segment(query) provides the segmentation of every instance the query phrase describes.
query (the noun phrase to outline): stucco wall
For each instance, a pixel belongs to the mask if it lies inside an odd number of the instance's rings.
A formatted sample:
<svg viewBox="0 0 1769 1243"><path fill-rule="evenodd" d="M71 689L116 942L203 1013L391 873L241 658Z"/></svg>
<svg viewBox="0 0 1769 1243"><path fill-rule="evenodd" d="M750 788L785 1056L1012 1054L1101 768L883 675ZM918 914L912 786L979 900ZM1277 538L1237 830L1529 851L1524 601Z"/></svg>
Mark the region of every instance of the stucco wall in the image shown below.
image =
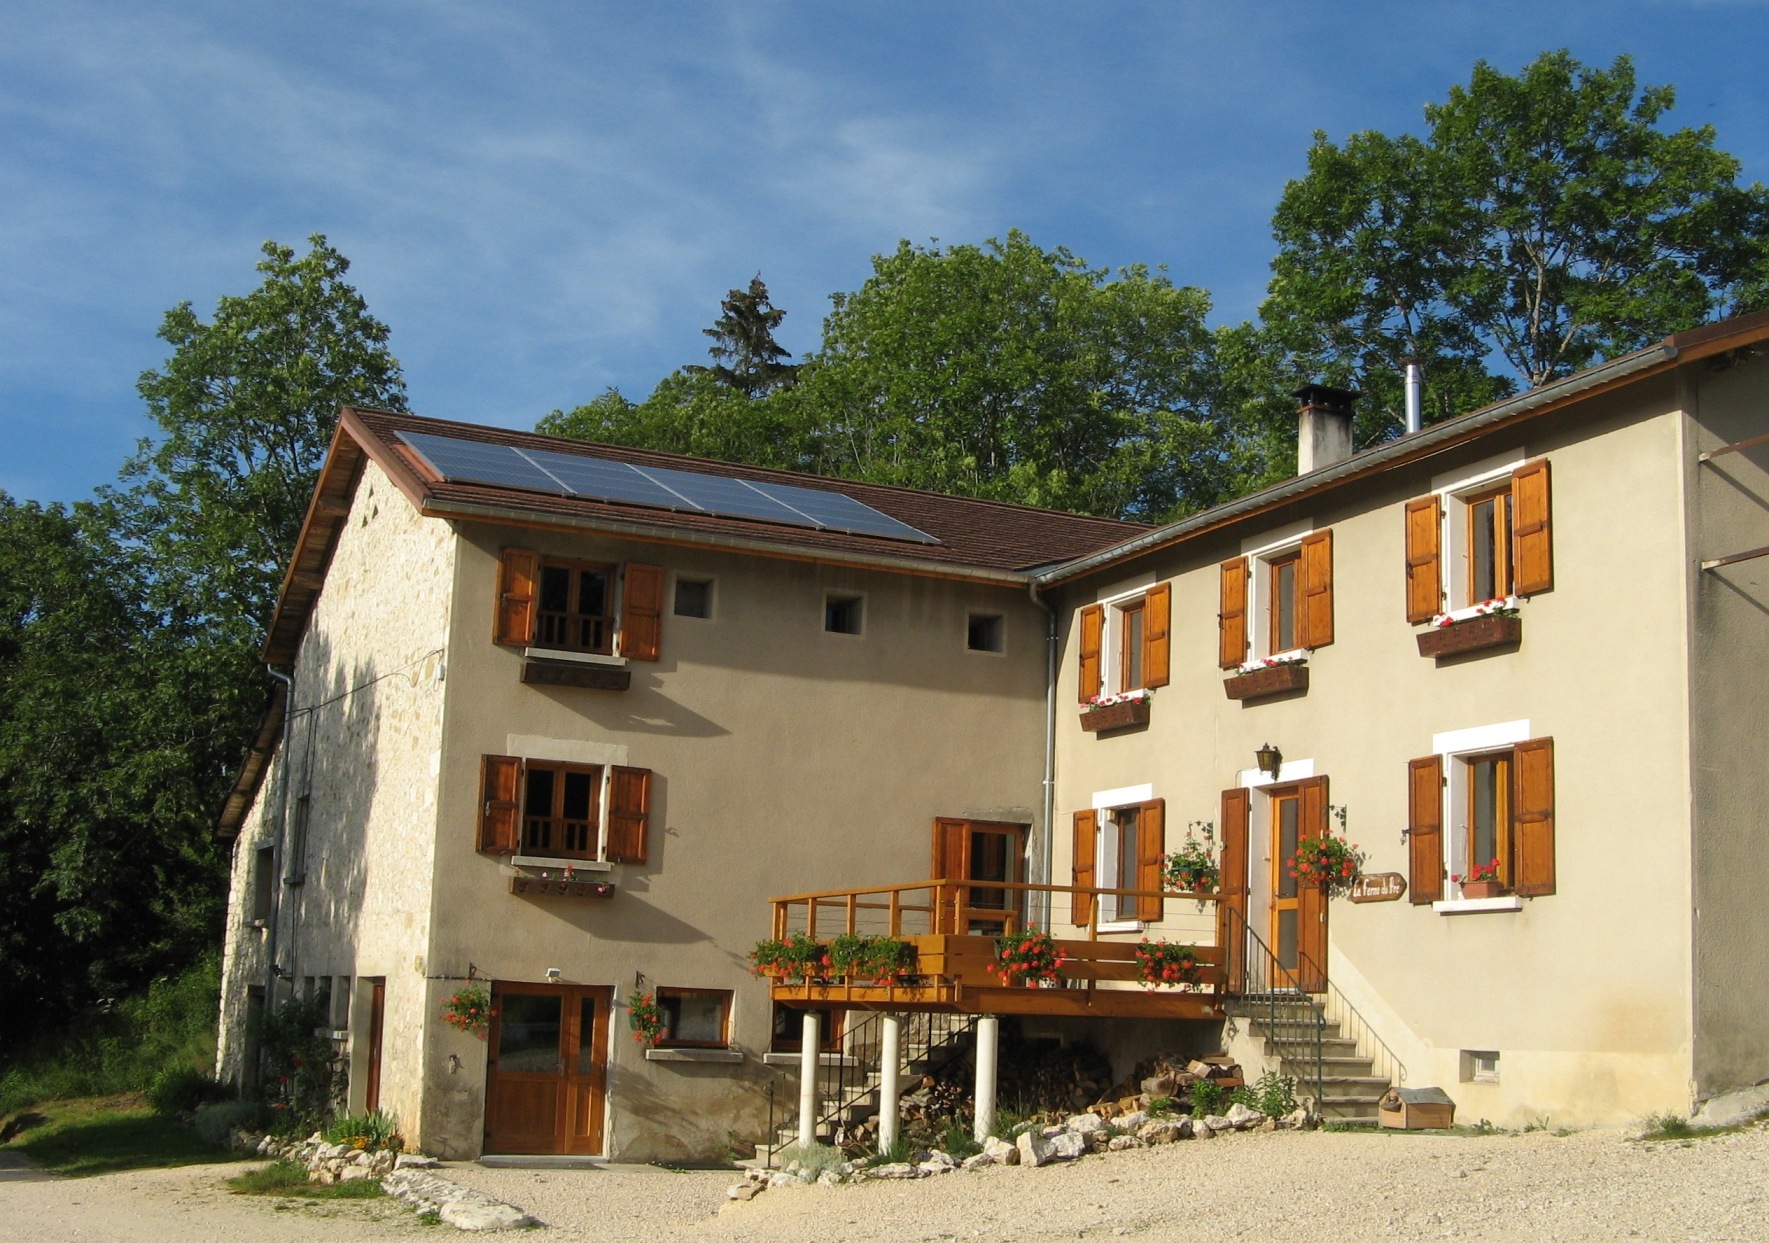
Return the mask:
<svg viewBox="0 0 1769 1243"><path fill-rule="evenodd" d="M424 957L429 932L431 863L435 844L437 767L444 695L454 539L446 523L422 519L377 466L369 462L360 477L297 659L288 756L279 756L241 835L240 861L274 825L286 758L290 777L288 864L281 870L305 874L305 883L281 887L277 959L297 985L310 977L384 977L387 983L380 1104L410 1126L419 1114L419 1068L432 1027ZM247 979L248 953L229 953L227 1014L240 1013L243 986L262 982L262 961ZM236 862L233 907L250 898L243 862ZM241 931L237 911L230 910L230 946L263 933ZM305 851L301 861L300 826L305 795Z"/></svg>
<svg viewBox="0 0 1769 1243"><path fill-rule="evenodd" d="M1725 371L1700 373L1691 408L1685 460L1690 478L1689 595L1695 641L1691 671L1692 741L1695 780L1694 907L1696 1090L1702 1098L1769 1077L1769 1021L1765 1021L1765 998L1769 998L1769 954L1764 937L1764 894L1769 891L1769 766L1764 752L1769 733L1769 700L1761 667L1769 650L1769 557L1702 570L1699 563L1769 546L1769 446L1757 446L1698 463L1697 454L1769 432L1769 359L1742 359Z"/></svg>
<svg viewBox="0 0 1769 1243"><path fill-rule="evenodd" d="M923 879L929 874L932 818L943 815L1037 822L1043 773L1044 615L1022 591L617 540L486 527L462 529L455 597L429 971L538 982L555 966L566 983L612 986L623 999L641 972L650 985L734 990L733 1042L746 1059L734 1067L646 1061L618 1011L611 1026L607 1152L625 1160L706 1158L765 1131L768 1082L777 1076L782 1105L794 1096L792 1075L761 1064L771 1036L768 991L746 971L745 951L769 932L772 895ZM555 555L616 563L634 560L716 580L712 620L673 617L667 592L660 661L632 663L632 687L620 692L520 684L520 654L491 644L496 555L509 543ZM506 865L474 851L482 754L629 764L654 771L649 859L615 868L612 900L528 899L510 894ZM477 1153L483 1128L484 1045L434 1026L425 1064L430 1089L424 1140L455 1156ZM823 632L825 589L865 595L863 636ZM967 611L1005 615L1005 656L966 651Z"/></svg>
<svg viewBox="0 0 1769 1243"><path fill-rule="evenodd" d="M1327 775L1331 801L1348 809L1350 839L1368 852L1367 870L1407 873L1407 760L1433 753L1435 734L1518 721L1555 742L1558 890L1513 912L1446 915L1406 902L1329 905L1329 973L1405 1062L1411 1085L1440 1084L1457 1098L1464 1116L1512 1126L1547 1116L1566 1123L1616 1121L1686 1105L1690 1070L1688 797L1679 425L1673 384L1653 381L1528 426L1524 439L1495 437L1123 567L1067 590L1059 707L1057 820L1060 826L1097 791L1148 783L1166 800L1170 847L1192 819L1218 820L1220 791L1238 784L1262 742L1280 747L1291 775ZM1418 655L1404 601L1404 503L1477 462L1520 452L1552 461L1555 588L1524 603L1522 648L1436 663ZM1334 530L1336 642L1313 653L1306 695L1260 702L1227 701L1218 664L1219 563L1271 531L1306 522ZM1172 684L1155 694L1149 728L1098 738L1075 724L1075 609L1120 589L1160 579L1173 582ZM1458 1082L1461 1049L1500 1051L1500 1084ZM1269 885L1269 826L1254 799L1253 890ZM1057 833L1058 877L1070 868L1068 837ZM1160 934L1190 940L1189 928Z"/></svg>

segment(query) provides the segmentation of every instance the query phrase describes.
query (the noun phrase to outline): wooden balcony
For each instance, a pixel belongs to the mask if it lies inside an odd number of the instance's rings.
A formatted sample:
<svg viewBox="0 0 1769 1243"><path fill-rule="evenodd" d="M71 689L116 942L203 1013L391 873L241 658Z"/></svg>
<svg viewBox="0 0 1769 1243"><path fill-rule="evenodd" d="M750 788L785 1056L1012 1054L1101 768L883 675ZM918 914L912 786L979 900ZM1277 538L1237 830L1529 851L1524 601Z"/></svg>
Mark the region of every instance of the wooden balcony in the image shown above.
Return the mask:
<svg viewBox="0 0 1769 1243"><path fill-rule="evenodd" d="M828 977L773 981L773 1000L794 1007L815 1009L1191 1019L1223 1018L1225 961L1215 942L1214 894L1012 883L939 880L773 898L773 936L781 939L800 932L825 942L842 933L895 936L916 945L917 972L907 983L893 984ZM1005 987L994 973L997 938L1029 927L1049 926L1065 959L1060 986ZM1194 945L1200 968L1195 985L1149 989L1140 982L1134 953L1144 937ZM1181 931L1101 932L1101 913L1156 897L1170 915L1182 903L1187 913L1200 909L1209 913L1183 922L1208 924L1196 939Z"/></svg>

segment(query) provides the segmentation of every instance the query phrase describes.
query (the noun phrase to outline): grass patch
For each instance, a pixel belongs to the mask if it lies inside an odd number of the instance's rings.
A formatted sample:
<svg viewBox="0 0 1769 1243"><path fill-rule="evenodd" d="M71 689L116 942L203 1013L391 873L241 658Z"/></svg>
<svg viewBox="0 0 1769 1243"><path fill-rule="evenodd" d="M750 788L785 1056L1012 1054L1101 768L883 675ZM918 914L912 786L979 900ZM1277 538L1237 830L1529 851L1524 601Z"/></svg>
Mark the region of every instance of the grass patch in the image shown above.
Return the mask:
<svg viewBox="0 0 1769 1243"><path fill-rule="evenodd" d="M310 1181L306 1167L298 1162L284 1159L246 1172L226 1181L232 1193L245 1195L292 1196L317 1200L356 1200L380 1198L385 1194L378 1179L363 1179L326 1185Z"/></svg>
<svg viewBox="0 0 1769 1243"><path fill-rule="evenodd" d="M1642 1122L1642 1131L1634 1138L1647 1142L1682 1141L1734 1134L1754 1128L1769 1121L1769 1109L1765 1109L1740 1122L1723 1126L1700 1127L1683 1115L1669 1113L1650 1115Z"/></svg>
<svg viewBox="0 0 1769 1243"><path fill-rule="evenodd" d="M36 1109L46 1120L24 1131L6 1147L22 1153L46 1168L68 1176L83 1177L126 1170L216 1163L230 1160L229 1155L203 1142L195 1132L152 1111L138 1096L44 1103Z"/></svg>

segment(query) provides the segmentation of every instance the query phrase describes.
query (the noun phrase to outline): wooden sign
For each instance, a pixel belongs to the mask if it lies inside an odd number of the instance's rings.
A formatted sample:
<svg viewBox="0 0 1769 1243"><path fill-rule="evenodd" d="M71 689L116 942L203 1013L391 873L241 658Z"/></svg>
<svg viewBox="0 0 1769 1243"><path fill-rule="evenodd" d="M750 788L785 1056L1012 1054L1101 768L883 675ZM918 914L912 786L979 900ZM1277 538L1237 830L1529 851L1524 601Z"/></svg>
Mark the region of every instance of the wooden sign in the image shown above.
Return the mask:
<svg viewBox="0 0 1769 1243"><path fill-rule="evenodd" d="M1399 900L1407 891L1406 877L1394 872L1362 874L1353 885L1349 893L1350 900L1355 903L1383 902Z"/></svg>
<svg viewBox="0 0 1769 1243"><path fill-rule="evenodd" d="M510 877L510 893L527 896L599 897L606 898L613 896L616 887L611 883L581 880L550 879L525 876Z"/></svg>

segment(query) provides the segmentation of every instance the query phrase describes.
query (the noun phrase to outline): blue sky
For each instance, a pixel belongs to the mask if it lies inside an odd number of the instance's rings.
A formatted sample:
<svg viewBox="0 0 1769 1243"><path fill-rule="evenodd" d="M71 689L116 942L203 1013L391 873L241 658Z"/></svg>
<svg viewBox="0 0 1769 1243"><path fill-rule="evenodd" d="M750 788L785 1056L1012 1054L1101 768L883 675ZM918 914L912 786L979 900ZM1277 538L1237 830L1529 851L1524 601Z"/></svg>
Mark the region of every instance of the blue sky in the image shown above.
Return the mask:
<svg viewBox="0 0 1769 1243"><path fill-rule="evenodd" d="M780 339L796 352L814 345L830 292L854 289L898 238L974 243L1016 227L1099 265L1165 264L1174 280L1211 290L1220 322L1253 315L1267 279L1270 213L1286 181L1300 173L1312 131L1418 130L1422 111L1483 58L1508 71L1563 45L1589 64L1632 53L1644 81L1678 86L1674 124L1712 124L1751 180L1769 180L1769 4L1744 2L1526 4L883 3L231 4L9 0L0 14L0 488L20 498L72 501L111 479L138 437L152 433L133 385L166 354L155 334L163 311L187 299L206 317L219 296L254 288L259 245L323 232L353 263L351 278L392 332L416 411L520 427L614 386L637 398L674 366L702 360L720 296L759 270L788 317Z"/></svg>

